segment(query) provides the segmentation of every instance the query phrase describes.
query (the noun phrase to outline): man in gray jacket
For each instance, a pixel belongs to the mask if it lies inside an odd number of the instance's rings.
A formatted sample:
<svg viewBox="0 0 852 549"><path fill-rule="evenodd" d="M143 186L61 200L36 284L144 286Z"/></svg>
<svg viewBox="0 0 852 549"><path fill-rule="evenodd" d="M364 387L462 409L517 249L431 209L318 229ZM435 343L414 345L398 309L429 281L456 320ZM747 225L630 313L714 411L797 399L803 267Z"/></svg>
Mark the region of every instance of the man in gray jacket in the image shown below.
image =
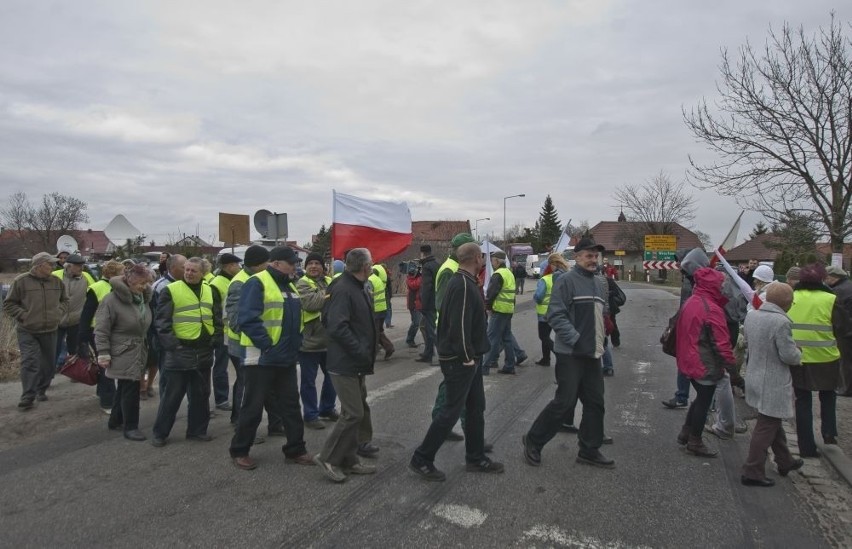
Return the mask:
<svg viewBox="0 0 852 549"><path fill-rule="evenodd" d="M526 435L522 439L525 460L531 465L541 465L541 450L558 432L567 412L575 407L578 397L584 405L579 430L579 449L577 462L612 469L616 463L602 454L599 449L603 441L604 387L601 359L604 352L605 329L603 315L607 300L606 290L596 279L598 257L605 249L589 238L582 238L574 248L576 263L575 267L557 280L554 284L546 319L553 329L555 337L554 350L556 357L556 369L557 387L554 399L541 412Z"/></svg>
<svg viewBox="0 0 852 549"><path fill-rule="evenodd" d="M61 280L51 274L57 259L46 252L42 252L33 256L30 271L15 278L3 303L3 311L17 323L17 336L21 357L21 379L23 390L18 406L22 411L32 409L35 400L46 401L47 397L45 393L53 377L58 325L67 310L68 299Z"/></svg>

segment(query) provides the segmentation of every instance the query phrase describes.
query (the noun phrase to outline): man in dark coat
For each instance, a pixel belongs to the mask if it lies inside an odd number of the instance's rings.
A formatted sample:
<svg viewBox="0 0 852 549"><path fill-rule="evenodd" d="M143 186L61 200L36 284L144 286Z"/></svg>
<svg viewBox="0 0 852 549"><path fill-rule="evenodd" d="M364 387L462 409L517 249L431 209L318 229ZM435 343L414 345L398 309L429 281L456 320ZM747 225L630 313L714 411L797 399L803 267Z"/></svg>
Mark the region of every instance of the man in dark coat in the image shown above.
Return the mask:
<svg viewBox="0 0 852 549"><path fill-rule="evenodd" d="M427 480L442 481L446 478L444 473L436 469L433 462L436 454L459 418L463 408L466 408L466 470L472 472L503 473L503 465L490 460L484 454L484 420L485 398L482 374L482 358L489 348L487 336L487 321L482 298L476 278L483 264L482 252L476 243L466 243L457 250L459 269L449 281L446 290L446 298L442 300L438 326L438 353L446 390L446 400L434 418L423 442L416 450L409 464L411 470Z"/></svg>
<svg viewBox="0 0 852 549"><path fill-rule="evenodd" d="M430 363L434 354L436 321L436 279L439 266L432 252L431 246L427 244L420 247L421 281L420 294L422 321L422 325L424 329L424 350L415 361Z"/></svg>
<svg viewBox="0 0 852 549"><path fill-rule="evenodd" d="M357 455L370 456L376 453L379 449L369 444L372 437L372 426L365 382L366 376L373 374L376 350L376 326L373 320L373 307L371 295L365 290L365 283L371 274L372 260L369 250L362 248L356 248L349 251L346 257L345 271L329 285L327 302L321 316L327 332L327 367L341 405L340 417L326 441L321 453L313 459L329 480L340 482L347 480L347 474L372 474L376 472L375 466L361 463Z"/></svg>
<svg viewBox="0 0 852 549"><path fill-rule="evenodd" d="M832 265L826 268L826 283L836 295L836 303L846 314L847 319L852 319L852 285L846 272L839 267ZM852 396L852 333L836 334L838 346L841 354L841 380L837 392L841 396ZM846 325L852 325L851 321Z"/></svg>

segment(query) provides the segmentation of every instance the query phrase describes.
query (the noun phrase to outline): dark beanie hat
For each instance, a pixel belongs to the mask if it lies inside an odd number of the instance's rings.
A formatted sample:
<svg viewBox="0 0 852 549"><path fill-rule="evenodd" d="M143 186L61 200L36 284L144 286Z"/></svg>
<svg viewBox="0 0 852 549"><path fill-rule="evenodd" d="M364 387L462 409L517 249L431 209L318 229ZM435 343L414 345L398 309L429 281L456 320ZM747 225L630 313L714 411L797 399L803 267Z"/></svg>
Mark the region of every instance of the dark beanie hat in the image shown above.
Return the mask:
<svg viewBox="0 0 852 549"><path fill-rule="evenodd" d="M262 246L256 245L252 245L246 251L244 257L244 264L249 267L255 267L269 260L269 251Z"/></svg>
<svg viewBox="0 0 852 549"><path fill-rule="evenodd" d="M307 255L304 264L305 266L312 261L316 261L320 263L324 268L324 263L322 255L316 252L312 252Z"/></svg>
<svg viewBox="0 0 852 549"><path fill-rule="evenodd" d="M223 253L219 258L219 265L223 265L236 263L240 263L240 259L236 255L229 253Z"/></svg>

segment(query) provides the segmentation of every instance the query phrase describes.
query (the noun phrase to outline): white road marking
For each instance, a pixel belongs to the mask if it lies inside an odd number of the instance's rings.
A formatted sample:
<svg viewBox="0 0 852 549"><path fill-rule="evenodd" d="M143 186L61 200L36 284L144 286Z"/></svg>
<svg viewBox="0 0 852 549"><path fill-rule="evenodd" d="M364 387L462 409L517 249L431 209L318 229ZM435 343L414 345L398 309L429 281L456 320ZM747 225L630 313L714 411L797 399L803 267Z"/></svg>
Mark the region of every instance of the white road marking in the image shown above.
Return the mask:
<svg viewBox="0 0 852 549"><path fill-rule="evenodd" d="M635 361L633 369L637 375L637 384L631 389L629 401L620 403L617 407L620 413L621 422L626 426L637 429L644 434L651 434L651 426L646 415L639 412L639 403L640 397L646 398L650 391L643 390L647 384L647 375L652 363L643 361Z"/></svg>
<svg viewBox="0 0 852 549"><path fill-rule="evenodd" d="M650 549L646 546L632 546L619 540L607 542L596 538L571 531L567 531L556 527L544 525L536 525L524 532L523 537L528 540L537 540L545 543L574 548L583 549Z"/></svg>
<svg viewBox="0 0 852 549"><path fill-rule="evenodd" d="M441 372L441 369L437 367L431 367L427 369L421 370L406 378L401 380L389 383L373 391L368 391L367 403L371 405L386 398L398 390L414 384L422 380L437 374Z"/></svg>
<svg viewBox="0 0 852 549"><path fill-rule="evenodd" d="M487 517L485 513L477 509L464 505L444 504L440 504L431 509L433 514L454 524L466 528L477 527L483 524Z"/></svg>

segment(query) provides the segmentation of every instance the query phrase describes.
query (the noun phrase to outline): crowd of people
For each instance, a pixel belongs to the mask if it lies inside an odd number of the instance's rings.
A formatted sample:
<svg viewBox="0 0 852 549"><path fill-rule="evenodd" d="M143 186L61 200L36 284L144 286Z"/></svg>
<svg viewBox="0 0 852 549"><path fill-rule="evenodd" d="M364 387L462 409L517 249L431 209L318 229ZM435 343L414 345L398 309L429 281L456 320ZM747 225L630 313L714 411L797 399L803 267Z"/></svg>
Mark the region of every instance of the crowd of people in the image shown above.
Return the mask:
<svg viewBox="0 0 852 549"><path fill-rule="evenodd" d="M374 263L368 248L355 248L328 266L320 254L310 253L298 274L299 258L291 248L250 246L242 259L226 252L219 259L216 273L204 258L163 255L158 279L146 265L113 261L104 264L99 282L85 274L79 254L35 254L30 271L15 278L2 308L16 323L21 356L22 412L45 400L63 346L69 356L90 358L99 370L96 392L110 428L132 441L148 440L139 425L140 400L155 397L154 380L159 379L159 405L150 438L154 447L167 445L182 401L187 400L187 440L209 442L208 426L213 409L229 413L234 432L228 451L236 468L256 469L250 448L272 436L286 437L282 450L286 462L317 467L330 481L343 482L351 475L375 474L375 466L361 459L377 457L365 377L372 374L380 352L387 361L396 350L384 331L389 325L390 286L386 267ZM812 393L819 392L822 442L836 444L835 395L852 395L849 350L852 346L852 283L841 269L814 264L788 270L785 283L775 281L771 267L755 265L746 275L758 298L749 302L730 275L712 267L704 250L694 249L680 254L683 284L676 326L677 393L663 404L670 409L689 408L677 440L689 454L709 458L718 454L703 441L705 432L724 440L747 430L736 417L733 388L739 387L758 415L742 477L743 485L772 486L764 470L769 447L782 476L802 466L802 458L819 456L813 432ZM466 471L501 474L505 467L489 457L492 447L484 442L484 377L492 370L510 377L528 357L511 331L519 280L502 250L486 256L471 236L462 232L451 239L449 257L440 265L427 244L420 247L420 259L408 265L406 280L410 324L404 340L409 348L423 347L415 361L431 365L436 357L443 376L434 401L431 425L410 459L409 469L429 481L447 478L433 463L445 440L465 440ZM614 375L611 348L621 345L616 317L627 298L616 282L617 271L600 262L604 249L585 237L574 246L574 267L558 252L547 256L533 296L541 350L540 366L555 366L556 392L522 438L523 457L530 466L541 466L543 449L559 430L578 434L577 462L610 469L616 464L599 450L614 441L604 433L604 377ZM782 420L795 415L800 459L787 450ZM319 453L309 453L304 438L304 429L331 429ZM745 378L738 366L737 348L745 349ZM583 403L580 426L573 425L577 400ZM265 410L267 418L266 434L258 432ZM231 386L228 365L237 373ZM715 402L716 418L707 422Z"/></svg>

